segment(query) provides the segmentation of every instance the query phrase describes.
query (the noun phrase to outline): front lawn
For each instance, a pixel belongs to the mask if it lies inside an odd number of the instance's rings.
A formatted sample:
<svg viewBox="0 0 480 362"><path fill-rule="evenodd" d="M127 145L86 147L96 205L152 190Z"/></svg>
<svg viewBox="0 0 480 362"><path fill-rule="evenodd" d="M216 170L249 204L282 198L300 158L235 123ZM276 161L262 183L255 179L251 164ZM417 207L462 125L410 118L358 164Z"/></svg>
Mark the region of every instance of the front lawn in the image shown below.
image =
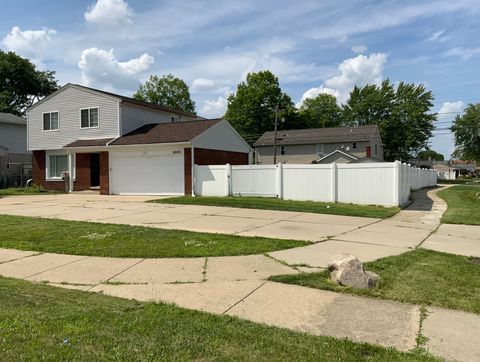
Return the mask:
<svg viewBox="0 0 480 362"><path fill-rule="evenodd" d="M438 192L438 196L442 198L447 202L448 208L441 219L441 223L459 224L480 225L480 186L465 186L454 186Z"/></svg>
<svg viewBox="0 0 480 362"><path fill-rule="evenodd" d="M11 248L34 251L94 256L125 257L155 258L168 257L192 257L238 255L258 254L276 250L287 249L311 244L310 242L257 237L246 237L230 235L190 232L185 231L123 225L60 220L4 215L0 215L0 248Z"/></svg>
<svg viewBox="0 0 480 362"><path fill-rule="evenodd" d="M153 200L149 202L173 204L195 205L218 206L240 208L259 209L289 211L352 216L378 218L389 218L401 210L396 207L386 207L370 205L360 205L336 203L330 203L306 201L300 201L284 200L276 198L254 197L197 197L183 196L163 199Z"/></svg>
<svg viewBox="0 0 480 362"><path fill-rule="evenodd" d="M48 191L38 187L34 186L32 187L19 187L15 188L15 187L0 189L0 197L7 196L32 195L39 194L48 194L57 193L59 192L52 191Z"/></svg>
<svg viewBox="0 0 480 362"><path fill-rule="evenodd" d="M471 258L421 249L417 249L397 256L388 257L371 262L365 264L365 269L379 274L383 279L378 288L369 290L361 290L340 286L330 281L328 271L319 273L276 276L269 278L274 281L300 285L313 288L393 300L400 302L435 306L453 309L457 309L480 314L480 262Z"/></svg>
<svg viewBox="0 0 480 362"><path fill-rule="evenodd" d="M220 316L179 308L172 305L139 302L96 294L58 288L0 277L0 361L35 361L39 360L60 361L74 360L79 361L115 360L125 361L198 360L244 360L269 361L273 360L374 361L434 361L431 357L422 354L402 353L390 349L326 337L318 337L254 323L227 316Z"/></svg>

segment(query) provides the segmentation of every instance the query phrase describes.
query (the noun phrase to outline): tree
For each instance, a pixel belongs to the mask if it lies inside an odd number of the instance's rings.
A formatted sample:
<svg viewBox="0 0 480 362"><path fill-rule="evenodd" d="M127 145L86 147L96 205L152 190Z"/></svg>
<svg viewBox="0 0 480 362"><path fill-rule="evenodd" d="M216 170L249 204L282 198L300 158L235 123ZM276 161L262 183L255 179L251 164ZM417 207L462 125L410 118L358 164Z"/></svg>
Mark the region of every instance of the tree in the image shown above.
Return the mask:
<svg viewBox="0 0 480 362"><path fill-rule="evenodd" d="M13 52L4 52L0 50L0 112L11 113L20 116L24 115L27 108L31 106L36 101L52 93L59 88L54 76L55 72L51 71L39 71L30 61L19 56Z"/></svg>
<svg viewBox="0 0 480 362"><path fill-rule="evenodd" d="M419 159L417 160L426 161L430 160L433 161L444 161L444 155L436 152L433 150L424 150L419 152L417 158Z"/></svg>
<svg viewBox="0 0 480 362"><path fill-rule="evenodd" d="M465 110L464 115L457 115L451 129L453 131L455 139L455 150L453 154L456 157L466 160L474 160L480 163L480 103L475 104L469 104Z"/></svg>
<svg viewBox="0 0 480 362"><path fill-rule="evenodd" d="M275 109L277 106L279 110L278 125L278 129L287 128L296 128L300 126L291 98L281 90L277 77L269 71L261 71L257 73L249 73L245 81L238 84L236 94L231 94L228 98L228 105L225 117L236 129L245 138L252 143L266 131L274 131Z"/></svg>
<svg viewBox="0 0 480 362"><path fill-rule="evenodd" d="M380 86L370 85L361 88L355 87L343 109L343 119L346 124L359 125L376 124L379 129L384 144L385 160L409 160L413 154L426 147L427 143L433 132L436 115L429 113L432 106L433 96L431 92L426 90L424 86L400 82L396 89L387 79Z"/></svg>
<svg viewBox="0 0 480 362"><path fill-rule="evenodd" d="M162 76L161 78L153 74L144 84L140 85L137 91L133 96L135 99L166 106L174 109L195 114L195 103L191 99L189 89L185 82L181 79L173 76L172 74Z"/></svg>
<svg viewBox="0 0 480 362"><path fill-rule="evenodd" d="M313 98L309 98L305 99L300 108L299 113L300 116L303 120L306 128L318 128L339 126L341 123L341 118L342 116L341 109L337 104L336 98L331 95L322 93Z"/></svg>

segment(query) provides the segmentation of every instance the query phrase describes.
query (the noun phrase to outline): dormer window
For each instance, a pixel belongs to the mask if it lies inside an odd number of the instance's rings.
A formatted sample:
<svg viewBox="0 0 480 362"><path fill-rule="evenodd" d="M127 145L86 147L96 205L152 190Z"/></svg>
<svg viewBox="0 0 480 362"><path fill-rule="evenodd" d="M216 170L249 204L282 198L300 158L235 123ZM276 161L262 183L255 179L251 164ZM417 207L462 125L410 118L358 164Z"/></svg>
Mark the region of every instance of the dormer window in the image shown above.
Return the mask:
<svg viewBox="0 0 480 362"><path fill-rule="evenodd" d="M86 109L81 109L81 128L97 128L99 125L99 109L97 108L88 108Z"/></svg>
<svg viewBox="0 0 480 362"><path fill-rule="evenodd" d="M179 117L177 116L171 115L170 118L171 123L178 123L179 121Z"/></svg>
<svg viewBox="0 0 480 362"><path fill-rule="evenodd" d="M44 113L43 116L43 130L46 131L55 131L59 129L59 112L52 112L48 113Z"/></svg>

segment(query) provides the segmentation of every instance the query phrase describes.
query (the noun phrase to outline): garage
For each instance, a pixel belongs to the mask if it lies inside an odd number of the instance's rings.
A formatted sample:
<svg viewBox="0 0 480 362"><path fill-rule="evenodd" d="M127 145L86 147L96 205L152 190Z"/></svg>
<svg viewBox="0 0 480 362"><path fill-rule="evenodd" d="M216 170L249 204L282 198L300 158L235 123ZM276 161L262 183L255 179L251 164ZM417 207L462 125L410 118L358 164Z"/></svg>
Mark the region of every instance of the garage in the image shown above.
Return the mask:
<svg viewBox="0 0 480 362"><path fill-rule="evenodd" d="M151 149L143 149L128 151L109 151L110 179L110 191L112 194L129 195L184 195L184 150L180 148L178 149L159 150Z"/></svg>

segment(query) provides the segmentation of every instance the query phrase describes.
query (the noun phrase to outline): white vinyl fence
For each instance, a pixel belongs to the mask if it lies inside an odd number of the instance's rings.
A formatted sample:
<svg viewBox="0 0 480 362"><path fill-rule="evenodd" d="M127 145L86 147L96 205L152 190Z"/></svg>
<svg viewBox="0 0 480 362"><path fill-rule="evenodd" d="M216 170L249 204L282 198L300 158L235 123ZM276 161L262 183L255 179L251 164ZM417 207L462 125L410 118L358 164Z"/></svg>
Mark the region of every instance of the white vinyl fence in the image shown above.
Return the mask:
<svg viewBox="0 0 480 362"><path fill-rule="evenodd" d="M229 165L201 166L195 165L194 172L194 194L201 196L253 196L276 197L285 199L362 204L370 204L390 206L404 205L408 202L411 190L415 190L436 185L437 181L437 175L435 171L415 168L397 161L393 162L354 164L319 164L315 165L301 164L249 165L233 166Z"/></svg>

